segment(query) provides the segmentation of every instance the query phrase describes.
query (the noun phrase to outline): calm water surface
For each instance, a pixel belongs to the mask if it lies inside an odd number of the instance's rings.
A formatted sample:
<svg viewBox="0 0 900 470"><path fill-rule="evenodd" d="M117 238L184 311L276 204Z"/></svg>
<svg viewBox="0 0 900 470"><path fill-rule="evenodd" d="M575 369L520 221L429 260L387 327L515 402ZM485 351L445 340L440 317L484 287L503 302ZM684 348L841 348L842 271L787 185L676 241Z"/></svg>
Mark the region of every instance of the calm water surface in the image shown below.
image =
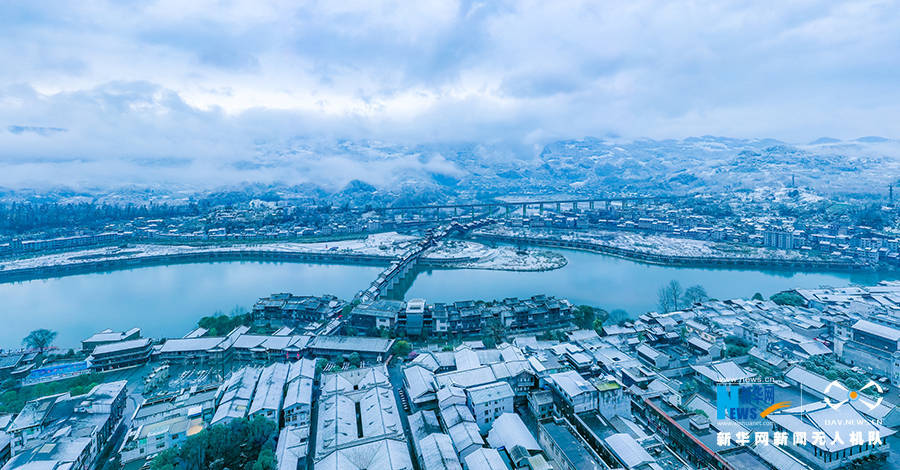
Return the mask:
<svg viewBox="0 0 900 470"><path fill-rule="evenodd" d="M798 273L779 271L760 271L671 267L643 264L618 258L579 251L555 250L563 253L569 262L564 268L545 272L522 272L471 270L438 270L420 273L406 294L407 298L424 298L431 302L445 302L463 299L501 299L505 297L527 297L539 292L569 299L573 303L599 306L608 310L622 308L634 316L656 309L658 289L675 278L684 288L698 284L703 286L710 297L721 299L750 297L757 291L766 297L786 289L876 283L888 276L875 273Z"/></svg>
<svg viewBox="0 0 900 470"><path fill-rule="evenodd" d="M111 328L118 331L136 326L142 328L144 336L182 336L195 327L198 319L217 311L228 313L235 307L249 308L260 297L279 292L315 295L330 293L344 299L352 298L359 289L372 281L383 268L372 266L234 262L227 263L171 265L14 283L0 284L0 320L0 348L20 347L21 340L31 329L48 328L58 332L56 345L62 347L78 347L82 339L102 329Z"/></svg>
<svg viewBox="0 0 900 470"><path fill-rule="evenodd" d="M370 266L236 262L224 263L162 266L15 283L0 284L0 348L19 347L22 338L32 329L49 328L59 332L56 344L61 347L77 347L82 339L104 328L125 329L135 326L141 327L147 337L181 336L194 327L199 318L217 311L229 312L236 306L248 309L259 297L278 292L292 292L299 295L319 295L329 293L348 300L377 276L382 268ZM793 287L843 286L853 283L874 283L882 278L876 274L818 273L814 274L662 267L642 264L602 255L573 251L563 251L569 262L563 269L543 272L515 272L472 270L439 270L420 273L412 283L405 297L422 297L431 302L529 296L541 293L567 298L577 304L592 304L608 309L621 308L634 315L655 308L657 288L673 279L678 279L684 287L701 283L710 296L718 298L750 297L757 291L766 296Z"/></svg>

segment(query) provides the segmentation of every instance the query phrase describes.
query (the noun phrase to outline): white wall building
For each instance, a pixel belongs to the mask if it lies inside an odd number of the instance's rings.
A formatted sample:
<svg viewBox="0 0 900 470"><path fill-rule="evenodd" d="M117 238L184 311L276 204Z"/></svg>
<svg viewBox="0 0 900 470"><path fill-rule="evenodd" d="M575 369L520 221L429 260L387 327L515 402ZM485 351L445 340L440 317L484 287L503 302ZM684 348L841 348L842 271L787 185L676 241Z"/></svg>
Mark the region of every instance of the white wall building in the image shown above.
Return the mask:
<svg viewBox="0 0 900 470"><path fill-rule="evenodd" d="M573 411L575 413L579 413L597 410L599 405L599 390L575 371L568 371L549 375L548 380L551 387Z"/></svg>
<svg viewBox="0 0 900 470"><path fill-rule="evenodd" d="M506 382L496 382L470 388L466 390L467 398L467 405L472 413L481 432L483 433L490 429L491 425L495 419L504 413L512 413L514 410L514 399L515 395L510 385Z"/></svg>

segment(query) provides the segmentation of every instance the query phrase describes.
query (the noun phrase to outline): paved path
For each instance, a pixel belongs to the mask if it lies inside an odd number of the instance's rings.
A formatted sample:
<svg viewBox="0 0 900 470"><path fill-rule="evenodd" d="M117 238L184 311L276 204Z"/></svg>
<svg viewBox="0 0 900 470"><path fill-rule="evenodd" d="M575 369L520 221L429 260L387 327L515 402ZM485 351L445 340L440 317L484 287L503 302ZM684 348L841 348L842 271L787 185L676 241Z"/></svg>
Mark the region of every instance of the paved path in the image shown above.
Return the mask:
<svg viewBox="0 0 900 470"><path fill-rule="evenodd" d="M400 396L400 390L403 386L403 376L401 364L399 360L394 360L388 367L389 377L394 393L395 401L407 441L410 454L414 470L421 470L419 466L415 451L413 445L413 441L409 424L407 412L403 408ZM415 412L414 404L410 402L411 412Z"/></svg>

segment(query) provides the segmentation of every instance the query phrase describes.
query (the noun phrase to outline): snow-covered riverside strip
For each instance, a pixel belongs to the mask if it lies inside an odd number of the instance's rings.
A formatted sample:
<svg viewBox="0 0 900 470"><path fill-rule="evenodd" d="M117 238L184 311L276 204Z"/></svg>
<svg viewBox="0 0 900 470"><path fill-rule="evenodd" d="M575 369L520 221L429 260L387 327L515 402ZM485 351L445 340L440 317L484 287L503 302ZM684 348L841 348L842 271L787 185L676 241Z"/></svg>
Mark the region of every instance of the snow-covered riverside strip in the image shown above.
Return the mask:
<svg viewBox="0 0 900 470"><path fill-rule="evenodd" d="M492 250L491 254L476 261L458 263L459 267L474 269L517 271L547 271L564 267L569 262L562 254L551 251L530 249L522 251L509 246L501 246Z"/></svg>
<svg viewBox="0 0 900 470"><path fill-rule="evenodd" d="M509 227L496 226L476 231L476 234L492 234L540 239L547 238L595 243L631 251L670 256L751 258L782 260L830 260L827 256L817 253L808 253L798 250L784 250L739 244L673 237L662 235L622 231L612 231L592 229L573 231L562 231L550 229L534 229L526 227Z"/></svg>
<svg viewBox="0 0 900 470"><path fill-rule="evenodd" d="M148 264L164 264L169 258L174 262L198 262L233 259L258 257L262 260L302 261L309 254L309 260L352 262L388 262L406 251L417 241L416 237L390 232L370 235L365 238L327 242L307 243L282 242L276 243L212 246L138 244L123 247L109 247L50 254L34 257L0 261L0 275L33 274L38 278L43 270L49 275L58 275L62 272L81 268L85 271L137 266L144 262ZM565 265L565 259L553 253L534 250L519 252L508 247L493 248L471 241L446 240L425 254L423 260L442 264L447 267L532 271L555 269Z"/></svg>
<svg viewBox="0 0 900 470"><path fill-rule="evenodd" d="M587 251L619 257L645 263L672 266L697 267L717 267L747 269L786 269L796 271L873 271L875 266L848 259L819 259L811 257L767 257L738 256L719 254L710 256L706 255L690 255L666 253L618 246L587 237L559 235L554 236L543 233L527 235L520 231L510 231L508 235L499 231L477 231L470 236L474 239L491 243L503 243L547 247L555 249L571 249Z"/></svg>

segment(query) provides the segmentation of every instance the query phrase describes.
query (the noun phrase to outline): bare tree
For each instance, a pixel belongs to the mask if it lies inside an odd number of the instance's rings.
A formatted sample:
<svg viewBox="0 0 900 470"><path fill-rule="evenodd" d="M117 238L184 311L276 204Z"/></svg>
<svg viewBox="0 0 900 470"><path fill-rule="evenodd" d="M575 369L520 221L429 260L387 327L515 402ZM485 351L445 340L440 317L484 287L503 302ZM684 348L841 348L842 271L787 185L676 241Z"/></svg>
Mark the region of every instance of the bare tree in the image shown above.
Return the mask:
<svg viewBox="0 0 900 470"><path fill-rule="evenodd" d="M30 332L28 336L23 339L23 343L27 346L34 349L39 349L41 353L53 343L57 335L57 332L46 329L38 329Z"/></svg>
<svg viewBox="0 0 900 470"><path fill-rule="evenodd" d="M672 280L666 285L660 288L658 292L658 301L659 309L664 312L670 312L678 310L680 308L682 297L682 289L680 283L676 280Z"/></svg>
<svg viewBox="0 0 900 470"><path fill-rule="evenodd" d="M666 286L661 286L658 290L658 309L664 313L669 312L673 310L667 290Z"/></svg>
<svg viewBox="0 0 900 470"><path fill-rule="evenodd" d="M685 306L689 306L699 302L702 302L708 299L708 296L703 286L699 285L696 285L689 287L685 290L683 298Z"/></svg>

